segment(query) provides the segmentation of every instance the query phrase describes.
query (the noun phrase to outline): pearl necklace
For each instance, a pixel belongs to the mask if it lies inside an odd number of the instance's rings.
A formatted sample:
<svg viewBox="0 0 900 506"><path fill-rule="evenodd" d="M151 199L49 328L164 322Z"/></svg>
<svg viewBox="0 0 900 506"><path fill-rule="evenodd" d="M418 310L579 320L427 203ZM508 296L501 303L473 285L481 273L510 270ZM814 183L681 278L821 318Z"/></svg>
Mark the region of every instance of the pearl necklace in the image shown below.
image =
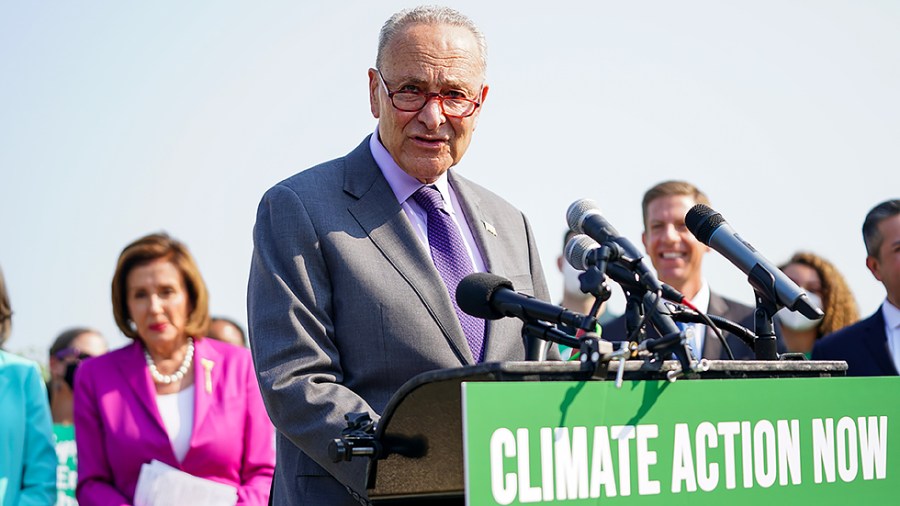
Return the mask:
<svg viewBox="0 0 900 506"><path fill-rule="evenodd" d="M188 345L183 362L179 368L174 374L168 375L164 375L159 372L152 358L146 348L143 349L148 368L154 381L159 384L168 384L180 382L191 367L194 351L194 346L192 337L188 337Z"/></svg>

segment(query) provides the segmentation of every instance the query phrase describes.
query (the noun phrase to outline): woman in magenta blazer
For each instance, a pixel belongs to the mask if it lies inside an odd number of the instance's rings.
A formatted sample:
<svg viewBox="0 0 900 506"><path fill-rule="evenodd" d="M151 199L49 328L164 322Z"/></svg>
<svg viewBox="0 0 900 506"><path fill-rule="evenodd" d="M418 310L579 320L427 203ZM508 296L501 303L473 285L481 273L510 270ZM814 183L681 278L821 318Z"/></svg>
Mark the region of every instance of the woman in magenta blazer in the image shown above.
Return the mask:
<svg viewBox="0 0 900 506"><path fill-rule="evenodd" d="M132 505L141 466L155 459L194 476L233 486L237 491L239 505L267 505L274 465L273 427L265 411L248 350L201 337L209 323L207 290L188 248L163 233L143 237L126 247L120 256L112 284L112 302L117 325L134 343L105 355L85 361L76 372L74 410L78 463L77 500L84 505Z"/></svg>

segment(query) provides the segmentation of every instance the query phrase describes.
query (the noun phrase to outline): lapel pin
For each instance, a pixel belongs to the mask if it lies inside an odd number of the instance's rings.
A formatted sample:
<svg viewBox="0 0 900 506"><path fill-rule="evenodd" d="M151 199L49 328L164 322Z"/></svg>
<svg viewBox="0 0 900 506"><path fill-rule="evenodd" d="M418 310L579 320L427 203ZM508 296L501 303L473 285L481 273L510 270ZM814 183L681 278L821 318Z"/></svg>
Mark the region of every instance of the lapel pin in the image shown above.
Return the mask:
<svg viewBox="0 0 900 506"><path fill-rule="evenodd" d="M497 236L497 232L494 226L491 224L483 220L483 224L486 230L486 231L495 236Z"/></svg>
<svg viewBox="0 0 900 506"><path fill-rule="evenodd" d="M211 372L215 364L213 361L205 358L201 358L201 363L205 371L205 389L207 393L212 393L212 385Z"/></svg>

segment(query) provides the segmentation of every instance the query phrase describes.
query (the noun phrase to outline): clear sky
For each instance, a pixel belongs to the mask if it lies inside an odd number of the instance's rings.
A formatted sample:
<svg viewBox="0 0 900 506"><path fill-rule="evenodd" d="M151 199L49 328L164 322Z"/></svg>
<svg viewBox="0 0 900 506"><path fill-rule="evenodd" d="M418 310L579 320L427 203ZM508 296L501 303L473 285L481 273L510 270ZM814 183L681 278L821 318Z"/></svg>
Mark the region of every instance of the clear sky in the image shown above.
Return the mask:
<svg viewBox="0 0 900 506"><path fill-rule="evenodd" d="M531 218L553 295L561 294L561 278L556 269L568 204L582 197L594 198L621 233L640 245L642 192L665 179L687 179L699 185L736 230L774 263L784 261L798 248L825 255L846 275L865 316L875 311L885 292L865 268L860 228L865 213L877 202L900 196L900 1L619 1L493 2L469 0L446 3L476 20L489 43L488 96L472 146L456 170L507 198ZM395 11L415 4L395 1L302 2L283 0L260 2L0 2L0 172L0 258L15 313L8 349L43 357L53 338L68 325L97 326L116 347L126 342L113 323L109 286L118 254L128 242L162 229L189 244L211 291L211 311L246 323L245 298L256 206L267 187L314 164L346 154L376 127L368 108L366 71L374 62L379 26ZM716 253L709 254L704 269L714 290L750 304L753 295L744 275ZM618 292L611 301L613 311L625 306Z"/></svg>

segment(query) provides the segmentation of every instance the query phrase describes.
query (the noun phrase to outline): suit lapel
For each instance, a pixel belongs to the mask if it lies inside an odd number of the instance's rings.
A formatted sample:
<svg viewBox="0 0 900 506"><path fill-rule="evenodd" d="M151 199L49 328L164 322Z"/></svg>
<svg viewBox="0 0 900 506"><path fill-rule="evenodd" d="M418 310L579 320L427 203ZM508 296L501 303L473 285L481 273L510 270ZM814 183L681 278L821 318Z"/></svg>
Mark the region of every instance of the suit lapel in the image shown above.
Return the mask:
<svg viewBox="0 0 900 506"><path fill-rule="evenodd" d="M864 327L862 337L862 341L868 353L883 375L898 375L898 372L892 359L892 355L887 342L887 337L885 331L885 321L881 308L879 308L874 315L870 317L863 322Z"/></svg>
<svg viewBox="0 0 900 506"><path fill-rule="evenodd" d="M344 191L357 199L348 206L348 210L385 257L409 284L416 293L438 325L456 355L462 364L470 364L474 361L449 296L444 296L446 288L430 257L417 236L394 194L371 155L368 138L344 159L346 164Z"/></svg>
<svg viewBox="0 0 900 506"><path fill-rule="evenodd" d="M702 357L712 360L718 360L723 358L723 347L721 342L712 330L708 328L705 331ZM728 305L721 297L711 292L707 314L716 315L727 315ZM727 338L727 333L723 331L723 337Z"/></svg>
<svg viewBox="0 0 900 506"><path fill-rule="evenodd" d="M134 393L138 403L146 413L149 418L162 433L164 437L168 438L167 433L156 403L156 390L148 371L143 353L143 347L138 341L130 345L127 355L123 357L124 359L116 363L119 372Z"/></svg>
<svg viewBox="0 0 900 506"><path fill-rule="evenodd" d="M485 265L486 271L501 276L508 277L507 273L503 271L503 262L499 261L499 235L503 231L495 228L492 219L482 204L477 192L468 181L451 170L448 174L449 181L457 196L468 226L471 231ZM506 322L486 320L485 338L484 361L491 361L493 357L507 357L511 353L504 347L522 345L518 343L505 343L496 336L502 331L503 323L510 324Z"/></svg>
<svg viewBox="0 0 900 506"><path fill-rule="evenodd" d="M211 434L216 431L205 432L201 430L212 405L216 402L216 393L221 389L222 355L207 342L208 338L195 339L195 351L193 367L194 381L194 417L190 441L190 449L194 448L204 442L204 434Z"/></svg>
<svg viewBox="0 0 900 506"><path fill-rule="evenodd" d="M494 227L481 205L480 200L468 181L457 175L451 170L448 174L449 181L459 199L467 224L473 235L485 264L487 271L500 275L505 275L500 269L501 265L497 258L496 244L498 231Z"/></svg>
<svg viewBox="0 0 900 506"><path fill-rule="evenodd" d="M6 368L0 367L0 405L4 405L3 404L4 397L8 394L7 385L10 382L5 373L2 371ZM0 352L0 366L4 365L5 360L4 359L3 352Z"/></svg>

